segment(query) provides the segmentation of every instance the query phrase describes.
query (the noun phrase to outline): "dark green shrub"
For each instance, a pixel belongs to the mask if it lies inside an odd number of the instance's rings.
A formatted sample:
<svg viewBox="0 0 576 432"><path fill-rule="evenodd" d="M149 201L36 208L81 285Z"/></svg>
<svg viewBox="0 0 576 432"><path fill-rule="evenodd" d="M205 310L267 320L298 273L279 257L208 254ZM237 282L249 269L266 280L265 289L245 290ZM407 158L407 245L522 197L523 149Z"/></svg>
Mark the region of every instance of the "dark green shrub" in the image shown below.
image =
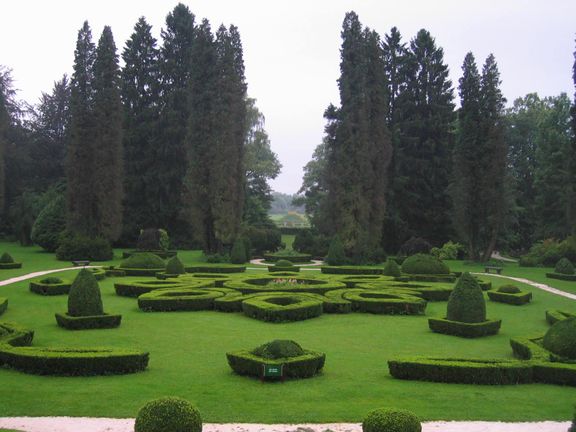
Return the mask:
<svg viewBox="0 0 576 432"><path fill-rule="evenodd" d="M430 318L428 321L429 327L433 332L467 338L476 338L498 334L501 325L501 320L493 320L476 323L469 323L458 321L454 321L443 319Z"/></svg>
<svg viewBox="0 0 576 432"><path fill-rule="evenodd" d="M556 263L554 271L559 274L572 275L575 273L574 266L567 258L562 258Z"/></svg>
<svg viewBox="0 0 576 432"><path fill-rule="evenodd" d="M56 256L58 260L65 260L69 261L78 260L107 261L113 259L113 250L110 243L106 240L102 238L91 238L66 232L61 235L59 246L56 251Z"/></svg>
<svg viewBox="0 0 576 432"><path fill-rule="evenodd" d="M250 351L255 355L267 359L276 359L297 357L304 354L305 352L299 344L292 340L274 340L264 344Z"/></svg>
<svg viewBox="0 0 576 432"><path fill-rule="evenodd" d="M58 284L63 282L62 279L61 279L57 277L46 277L48 278L41 279L40 282L44 284Z"/></svg>
<svg viewBox="0 0 576 432"><path fill-rule="evenodd" d="M0 263L5 264L10 264L14 263L14 259L12 257L9 253L5 252L0 257Z"/></svg>
<svg viewBox="0 0 576 432"><path fill-rule="evenodd" d="M245 247L245 244L243 240L238 237L234 242L233 246L230 253L230 262L233 264L244 264L247 260L247 255Z"/></svg>
<svg viewBox="0 0 576 432"><path fill-rule="evenodd" d="M565 311L557 310L548 310L545 312L546 320L548 324L552 325L559 321L569 318L574 317L576 317L576 314Z"/></svg>
<svg viewBox="0 0 576 432"><path fill-rule="evenodd" d="M382 408L370 412L364 419L362 425L362 432L421 432L422 429L420 421L414 413L406 410L391 408Z"/></svg>
<svg viewBox="0 0 576 432"><path fill-rule="evenodd" d="M211 254L206 256L206 262L209 263L213 264L224 263L229 263L230 259L229 255L225 254L215 253L216 254Z"/></svg>
<svg viewBox="0 0 576 432"><path fill-rule="evenodd" d="M147 403L140 409L136 417L134 428L134 432L202 432L202 420L199 412L191 403L183 399L175 397L164 397Z"/></svg>
<svg viewBox="0 0 576 432"><path fill-rule="evenodd" d="M0 298L0 315L1 315L7 310L8 304L8 299L1 297ZM1 342L3 332L1 326L0 329L0 340Z"/></svg>
<svg viewBox="0 0 576 432"><path fill-rule="evenodd" d="M110 314L105 314L94 316L77 316L77 317L66 314L55 313L55 316L57 323L60 327L70 330L102 329L116 328L121 324L122 316L118 314L114 315Z"/></svg>
<svg viewBox="0 0 576 432"><path fill-rule="evenodd" d="M213 264L207 263L209 264L189 266L185 268L187 273L241 273L246 271L246 267L242 265L238 265L222 263Z"/></svg>
<svg viewBox="0 0 576 432"><path fill-rule="evenodd" d="M401 272L400 268L396 262L395 260L389 258L386 263L386 264L383 269L382 274L388 276L396 277L400 277L401 276Z"/></svg>
<svg viewBox="0 0 576 432"><path fill-rule="evenodd" d="M262 321L271 322L288 322L304 320L320 316L323 311L323 301L309 296L289 295L283 295L276 293L246 299L242 303L242 310L245 315Z"/></svg>
<svg viewBox="0 0 576 432"><path fill-rule="evenodd" d="M448 301L447 310L447 320L468 323L480 323L486 321L486 309L485 300L482 291L475 278L466 271L458 280Z"/></svg>
<svg viewBox="0 0 576 432"><path fill-rule="evenodd" d="M450 274L450 270L447 265L432 255L420 253L407 257L404 261L401 268L403 273L419 275L439 275Z"/></svg>
<svg viewBox="0 0 576 432"><path fill-rule="evenodd" d="M251 244L252 252L256 255L261 255L267 252L272 252L278 250L281 244L281 234L280 230L274 227L260 227L248 226L242 232L242 236L248 238Z"/></svg>
<svg viewBox="0 0 576 432"><path fill-rule="evenodd" d="M93 274L86 269L82 269L78 274L71 286L68 299L68 315L75 317L102 315L104 314L102 301L99 286Z"/></svg>
<svg viewBox="0 0 576 432"><path fill-rule="evenodd" d="M538 264L538 259L532 256L526 255L527 256L522 256L519 261L519 266L522 267L536 267Z"/></svg>
<svg viewBox="0 0 576 432"><path fill-rule="evenodd" d="M511 286L505 286L495 290L491 290L487 292L487 294L490 300L494 301L518 306L526 304L530 302L532 298L532 292L524 292L520 291L517 287ZM501 291L502 288L514 292Z"/></svg>
<svg viewBox="0 0 576 432"><path fill-rule="evenodd" d="M32 227L31 234L31 240L36 244L40 246L48 252L55 252L59 245L60 237L65 230L66 226L66 204L64 196L59 196L44 207L36 219Z"/></svg>
<svg viewBox="0 0 576 432"><path fill-rule="evenodd" d="M185 268L183 264L177 256L175 256L168 260L166 264L166 268L165 272L168 274L184 274L185 272Z"/></svg>
<svg viewBox="0 0 576 432"><path fill-rule="evenodd" d="M55 277L50 277L37 281L31 281L29 285L30 291L38 294L47 296L68 294L70 290L71 286L71 282L67 280L63 280L59 278Z"/></svg>
<svg viewBox="0 0 576 432"><path fill-rule="evenodd" d="M160 289L138 296L138 305L141 310L146 311L196 311L213 309L214 300L225 295L224 293L217 290L209 290L193 289L185 287L181 288Z"/></svg>
<svg viewBox="0 0 576 432"><path fill-rule="evenodd" d="M140 252L132 255L128 258L122 261L119 268L126 269L165 269L165 264L163 260L155 254L148 252Z"/></svg>
<svg viewBox="0 0 576 432"><path fill-rule="evenodd" d="M165 230L161 229L153 228L148 228L140 231L140 233L137 242L137 249L141 251L151 251L162 250L164 251L169 249L169 239L168 234Z"/></svg>
<svg viewBox="0 0 576 432"><path fill-rule="evenodd" d="M330 244L325 260L326 264L330 266L339 266L347 264L347 260L343 244L338 235L333 237L333 238Z"/></svg>
<svg viewBox="0 0 576 432"><path fill-rule="evenodd" d="M401 256L405 256L408 257L417 254L429 254L432 248L432 246L428 241L423 238L419 237L412 237L401 246L398 254Z"/></svg>
<svg viewBox="0 0 576 432"><path fill-rule="evenodd" d="M568 318L557 322L548 330L543 339L543 346L549 351L559 356L572 360L576 360L576 317Z"/></svg>
<svg viewBox="0 0 576 432"><path fill-rule="evenodd" d="M284 268L288 267L292 267L294 266L292 262L288 260L282 259L280 260L278 260L275 264L276 267L280 267Z"/></svg>
<svg viewBox="0 0 576 432"><path fill-rule="evenodd" d="M497 291L503 293L516 294L521 292L520 288L516 287L518 286L510 285L503 285L497 289Z"/></svg>

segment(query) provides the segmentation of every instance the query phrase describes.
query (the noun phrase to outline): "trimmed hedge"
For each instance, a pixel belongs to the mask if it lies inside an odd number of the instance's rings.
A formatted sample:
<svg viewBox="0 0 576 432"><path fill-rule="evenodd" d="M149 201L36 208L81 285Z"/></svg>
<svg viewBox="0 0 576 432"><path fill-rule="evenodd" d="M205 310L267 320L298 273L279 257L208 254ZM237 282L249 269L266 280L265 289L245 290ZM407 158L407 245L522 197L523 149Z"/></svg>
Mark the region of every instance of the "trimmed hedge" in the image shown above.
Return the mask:
<svg viewBox="0 0 576 432"><path fill-rule="evenodd" d="M576 317L576 313L570 313L565 311L555 310L548 310L544 313L546 314L546 321L551 325L555 324L557 322L568 318L575 317Z"/></svg>
<svg viewBox="0 0 576 432"><path fill-rule="evenodd" d="M94 278L98 281L100 281L106 278L106 270L101 268L88 268L85 270L87 270L93 274Z"/></svg>
<svg viewBox="0 0 576 432"><path fill-rule="evenodd" d="M292 340L274 340L264 344L250 351L256 356L267 359L272 359L291 358L300 356L305 353L301 346L296 342Z"/></svg>
<svg viewBox="0 0 576 432"><path fill-rule="evenodd" d="M450 383L499 385L529 383L533 382L533 371L531 363L512 360L460 359L415 357L388 361L389 371L392 376L399 379L428 381Z"/></svg>
<svg viewBox="0 0 576 432"><path fill-rule="evenodd" d="M544 348L563 359L576 360L576 317L572 317L556 322L546 333L542 342Z"/></svg>
<svg viewBox="0 0 576 432"><path fill-rule="evenodd" d="M17 269L22 267L22 263L15 262L11 255L9 253L5 252L0 257L0 270L4 269L8 270L9 269Z"/></svg>
<svg viewBox="0 0 576 432"><path fill-rule="evenodd" d="M399 277L401 276L401 272L400 268L396 262L396 261L390 258L389 258L386 263L383 269L383 275L395 277Z"/></svg>
<svg viewBox="0 0 576 432"><path fill-rule="evenodd" d="M410 411L398 409L386 408L381 408L370 412L365 418L362 424L362 432L422 432L422 427L420 421L416 415Z"/></svg>
<svg viewBox="0 0 576 432"><path fill-rule="evenodd" d="M261 376L264 365L283 365L283 373L286 378L308 378L317 374L323 367L325 363L325 355L324 353L305 350L303 355L295 357L279 359L267 359L254 355L250 350L239 350L241 351L230 352L226 353L228 363L236 374L257 377Z"/></svg>
<svg viewBox="0 0 576 432"><path fill-rule="evenodd" d="M425 311L427 303L425 300L399 291L385 290L373 290L351 289L343 293L343 298L351 303L352 311L377 314L402 315L423 315Z"/></svg>
<svg viewBox="0 0 576 432"><path fill-rule="evenodd" d="M139 280L128 282L122 282L113 284L117 295L127 297L137 297L141 295L158 289L179 288L200 288L212 286L212 282L207 280L189 281L183 281L179 280Z"/></svg>
<svg viewBox="0 0 576 432"><path fill-rule="evenodd" d="M47 296L68 294L71 288L72 282L68 280L64 280L57 278L46 278L44 279L30 282L29 287L30 291L42 295ZM52 279L54 281L48 281ZM55 281L58 280L59 282Z"/></svg>
<svg viewBox="0 0 576 432"><path fill-rule="evenodd" d="M8 304L8 299L1 297L0 298L0 315L1 315L7 310Z"/></svg>
<svg viewBox="0 0 576 432"><path fill-rule="evenodd" d="M32 343L34 332L18 324L9 322L0 322L0 350L4 345L13 347L20 346L28 346Z"/></svg>
<svg viewBox="0 0 576 432"><path fill-rule="evenodd" d="M576 275L571 275L556 273L546 273L546 277L554 279L569 281L576 281Z"/></svg>
<svg viewBox="0 0 576 432"><path fill-rule="evenodd" d="M488 336L497 334L501 326L501 320L490 320L478 323L468 323L457 321L453 321L445 319L430 318L428 321L429 327L433 332L467 338L474 338Z"/></svg>
<svg viewBox="0 0 576 432"><path fill-rule="evenodd" d="M458 280L448 300L447 307L447 311L446 320L468 323L481 323L486 321L486 311L485 300L482 291L475 278L466 271Z"/></svg>
<svg viewBox="0 0 576 432"><path fill-rule="evenodd" d="M413 275L449 275L450 271L449 267L439 259L429 254L418 253L405 259L401 267L402 273Z"/></svg>
<svg viewBox="0 0 576 432"><path fill-rule="evenodd" d="M380 275L384 273L382 268L363 266L321 266L320 268L322 273L327 274L336 274L359 275Z"/></svg>
<svg viewBox="0 0 576 432"><path fill-rule="evenodd" d="M488 298L493 301L503 303L514 305L523 305L529 303L532 299L532 293L528 292L510 293L502 292L499 290L492 290L487 292Z"/></svg>
<svg viewBox="0 0 576 432"><path fill-rule="evenodd" d="M116 314L115 315L107 314L88 316L73 316L66 314L55 313L55 316L57 323L60 327L70 330L102 329L117 328L121 323L122 315Z"/></svg>
<svg viewBox="0 0 576 432"><path fill-rule="evenodd" d="M312 257L310 254L300 253L292 250L289 254L284 251L279 251L279 252L268 254L264 254L265 261L269 262L274 263L280 260L286 260L291 262L294 264L298 264L309 263Z"/></svg>
<svg viewBox="0 0 576 432"><path fill-rule="evenodd" d="M312 293L323 294L332 290L345 288L345 284L341 282L310 278L298 276L298 277L291 276L287 277L264 276L262 277L253 277L227 281L224 283L224 287L237 290L245 294L274 292L279 291L295 293ZM282 283L285 279L286 283ZM278 280L278 283L273 282Z"/></svg>
<svg viewBox="0 0 576 432"><path fill-rule="evenodd" d="M407 293L420 297L427 301L447 301L453 290L452 286L444 285L425 285L421 284L399 283L392 281L390 282L377 283L379 282L357 284L356 288L373 289L390 289L403 291L407 289Z"/></svg>
<svg viewBox="0 0 576 432"><path fill-rule="evenodd" d="M173 288L169 289L158 289L142 295L138 297L138 305L141 310L146 311L196 311L213 309L214 299L220 297L224 296L224 293L216 290L209 290L178 288Z"/></svg>
<svg viewBox="0 0 576 432"><path fill-rule="evenodd" d="M408 281L425 282L447 283L451 283L456 282L457 276L452 274L446 275L432 275L434 274L426 275L418 275L412 274L414 275L408 275Z"/></svg>
<svg viewBox="0 0 576 432"><path fill-rule="evenodd" d="M171 258L177 255L177 251L175 250L158 250L151 249L149 250L142 250L124 251L122 254L122 258L125 259L131 257L132 255L141 253L145 252L154 254L163 259L166 259Z"/></svg>
<svg viewBox="0 0 576 432"><path fill-rule="evenodd" d="M316 317L321 315L323 311L323 302L309 297L296 295L285 296L285 295L268 294L248 299L242 302L242 310L246 316L263 321L276 323L281 322L288 322L304 320Z"/></svg>
<svg viewBox="0 0 576 432"><path fill-rule="evenodd" d="M77 275L71 286L68 298L68 315L77 317L86 316L95 316L104 314L99 285L92 272L86 269L82 269Z"/></svg>
<svg viewBox="0 0 576 432"><path fill-rule="evenodd" d="M126 269L155 269L160 268L164 270L166 266L164 260L157 255L149 252L139 252L131 255L127 258L122 261L119 268Z"/></svg>
<svg viewBox="0 0 576 432"><path fill-rule="evenodd" d="M559 274L570 275L574 275L575 273L574 265L566 258L561 258L556 264L554 269L554 273Z"/></svg>
<svg viewBox="0 0 576 432"><path fill-rule="evenodd" d="M355 288L359 284L380 284L393 283L394 279L390 276L378 275L353 275L336 279L335 280L345 283L347 288Z"/></svg>
<svg viewBox="0 0 576 432"><path fill-rule="evenodd" d="M167 260L165 273L168 274L174 275L178 275L186 273L184 266L180 259L176 256L175 256Z"/></svg>
<svg viewBox="0 0 576 432"><path fill-rule="evenodd" d="M202 432L202 420L199 412L191 403L183 399L175 397L164 397L149 402L140 409L136 417L134 427L134 432Z"/></svg>
<svg viewBox="0 0 576 432"><path fill-rule="evenodd" d="M190 266L186 266L185 269L187 273L242 273L246 271L246 266L242 265L226 264L219 263L215 264L210 264L208 263L206 264Z"/></svg>

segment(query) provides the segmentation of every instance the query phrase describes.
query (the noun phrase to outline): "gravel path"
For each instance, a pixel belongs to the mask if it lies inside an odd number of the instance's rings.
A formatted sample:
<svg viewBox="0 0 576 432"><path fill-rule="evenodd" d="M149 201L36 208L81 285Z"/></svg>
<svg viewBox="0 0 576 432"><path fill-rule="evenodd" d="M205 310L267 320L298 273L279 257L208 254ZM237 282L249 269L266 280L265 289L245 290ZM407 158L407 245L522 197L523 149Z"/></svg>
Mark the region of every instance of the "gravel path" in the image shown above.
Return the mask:
<svg viewBox="0 0 576 432"><path fill-rule="evenodd" d="M0 428L11 428L28 432L133 432L134 419L128 419L56 417L16 417L14 418L0 418ZM571 422L557 422L547 421L543 422L519 423L487 422L478 421L474 422L429 422L423 423L423 432L566 432L570 426ZM346 432L362 432L361 424L353 423L344 423L340 424L306 424L296 425L274 424L203 424L203 432Z"/></svg>
<svg viewBox="0 0 576 432"><path fill-rule="evenodd" d="M507 279L512 280L529 285L548 292L561 296L574 300L576 300L576 294L574 294L559 290L555 288L549 286L545 284L538 283L527 279L507 276L491 274L490 276L494 277L498 277ZM473 274L486 276L486 273L473 273Z"/></svg>
<svg viewBox="0 0 576 432"><path fill-rule="evenodd" d="M48 270L31 273L1 281L0 282L0 286L3 286L22 281L42 276L53 273L64 271L74 270L78 270L82 268L97 268L102 266L87 266L83 267L75 267L58 269Z"/></svg>

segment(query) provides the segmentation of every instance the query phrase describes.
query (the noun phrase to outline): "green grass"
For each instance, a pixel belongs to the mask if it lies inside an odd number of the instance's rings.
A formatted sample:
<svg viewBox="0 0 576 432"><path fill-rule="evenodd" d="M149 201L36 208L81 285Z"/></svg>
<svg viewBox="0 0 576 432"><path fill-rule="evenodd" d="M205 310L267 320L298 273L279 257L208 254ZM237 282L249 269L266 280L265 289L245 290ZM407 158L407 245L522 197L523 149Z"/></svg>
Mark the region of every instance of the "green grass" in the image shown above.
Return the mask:
<svg viewBox="0 0 576 432"><path fill-rule="evenodd" d="M57 327L53 313L66 311L66 296L44 297L29 292L27 282L0 287L0 296L9 298L10 305L2 320L17 322L35 330L34 346L108 346L141 348L150 351L150 365L146 372L132 375L83 378L35 376L0 368L2 388L11 390L0 392L0 416L55 416L133 417L146 401L166 395L182 396L197 405L205 422L294 423L359 422L369 410L383 406L394 406L412 410L424 420L475 420L508 421L570 420L573 412L574 388L539 384L508 386L480 386L395 380L389 375L386 361L395 357L413 355L494 358L511 358L510 337L545 332L548 327L544 319L545 309L576 309L573 301L526 286L521 287L534 293L534 302L521 308L487 301L488 317L504 319L500 335L477 340L469 340L432 333L428 330L427 316L445 316L446 302L429 303L425 316L383 316L366 314L326 315L306 321L283 324L270 324L247 318L240 314L209 311L173 313L143 313L137 307L136 300L115 296L112 278L100 282L106 313L123 313L123 323L118 329L71 332ZM319 377L282 383L262 383L258 380L234 375L226 362L225 352L257 346L271 339L295 339L306 348L327 352L325 371ZM31 249L28 258L35 258L35 266L51 264L50 255L42 254L40 260ZM199 252L179 252L185 263L200 259ZM506 280L492 277L496 285L506 284ZM25 253L15 249L28 267Z"/></svg>

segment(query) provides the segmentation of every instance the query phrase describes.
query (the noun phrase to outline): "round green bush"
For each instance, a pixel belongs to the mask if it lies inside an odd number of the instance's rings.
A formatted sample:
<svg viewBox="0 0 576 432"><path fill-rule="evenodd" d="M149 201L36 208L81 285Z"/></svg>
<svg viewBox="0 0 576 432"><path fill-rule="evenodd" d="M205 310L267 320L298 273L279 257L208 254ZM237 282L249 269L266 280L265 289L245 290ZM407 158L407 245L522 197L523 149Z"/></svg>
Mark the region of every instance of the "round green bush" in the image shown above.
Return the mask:
<svg viewBox="0 0 576 432"><path fill-rule="evenodd" d="M414 413L406 410L389 408L381 408L370 412L365 418L362 424L362 428L363 432L421 432L422 429L420 421Z"/></svg>
<svg viewBox="0 0 576 432"><path fill-rule="evenodd" d="M503 285L497 289L498 292L512 294L516 294L521 292L520 288L514 285Z"/></svg>
<svg viewBox="0 0 576 432"><path fill-rule="evenodd" d="M71 286L68 298L68 315L77 317L103 315L104 313L100 290L98 283L92 272L86 269L82 269L78 274Z"/></svg>
<svg viewBox="0 0 576 432"><path fill-rule="evenodd" d="M555 273L570 275L573 275L575 272L574 265L566 258L561 258L557 263L554 270Z"/></svg>
<svg viewBox="0 0 576 432"><path fill-rule="evenodd" d="M556 322L546 333L543 340L543 345L548 351L571 360L576 360L576 317L572 317Z"/></svg>
<svg viewBox="0 0 576 432"><path fill-rule="evenodd" d="M290 261L283 259L281 259L275 263L275 267L293 267L293 263Z"/></svg>
<svg viewBox="0 0 576 432"><path fill-rule="evenodd" d="M185 268L183 264L180 259L176 256L175 256L168 260L166 264L166 268L165 272L168 274L185 274Z"/></svg>
<svg viewBox="0 0 576 432"><path fill-rule="evenodd" d="M163 260L155 254L147 252L138 252L140 253L135 253L128 258L121 262L120 268L139 269L165 269L165 264Z"/></svg>
<svg viewBox="0 0 576 432"><path fill-rule="evenodd" d="M403 273L412 274L441 275L450 274L450 270L448 266L436 257L428 254L415 254L405 259L401 268Z"/></svg>
<svg viewBox="0 0 576 432"><path fill-rule="evenodd" d="M451 321L455 321L467 323L480 323L486 321L486 309L485 300L481 288L474 277L465 271L458 280L448 300L447 311L447 319Z"/></svg>
<svg viewBox="0 0 576 432"><path fill-rule="evenodd" d="M292 340L273 340L254 349L252 353L257 356L268 359L275 359L297 357L303 355L304 351L299 344Z"/></svg>
<svg viewBox="0 0 576 432"><path fill-rule="evenodd" d="M389 258L386 263L386 264L383 269L383 275L388 276L396 277L400 277L401 276L401 272L400 268L394 259Z"/></svg>
<svg viewBox="0 0 576 432"><path fill-rule="evenodd" d="M5 252L0 257L0 263L5 264L9 264L14 263L14 259L12 257L9 253Z"/></svg>
<svg viewBox="0 0 576 432"><path fill-rule="evenodd" d="M202 420L199 412L191 403L183 399L176 397L164 397L149 402L140 409L136 417L134 429L135 432L201 432L202 428Z"/></svg>
<svg viewBox="0 0 576 432"><path fill-rule="evenodd" d="M31 240L36 244L40 246L48 252L54 252L58 248L60 236L65 230L66 226L66 200L62 194L46 205L39 214L32 227L31 234Z"/></svg>

